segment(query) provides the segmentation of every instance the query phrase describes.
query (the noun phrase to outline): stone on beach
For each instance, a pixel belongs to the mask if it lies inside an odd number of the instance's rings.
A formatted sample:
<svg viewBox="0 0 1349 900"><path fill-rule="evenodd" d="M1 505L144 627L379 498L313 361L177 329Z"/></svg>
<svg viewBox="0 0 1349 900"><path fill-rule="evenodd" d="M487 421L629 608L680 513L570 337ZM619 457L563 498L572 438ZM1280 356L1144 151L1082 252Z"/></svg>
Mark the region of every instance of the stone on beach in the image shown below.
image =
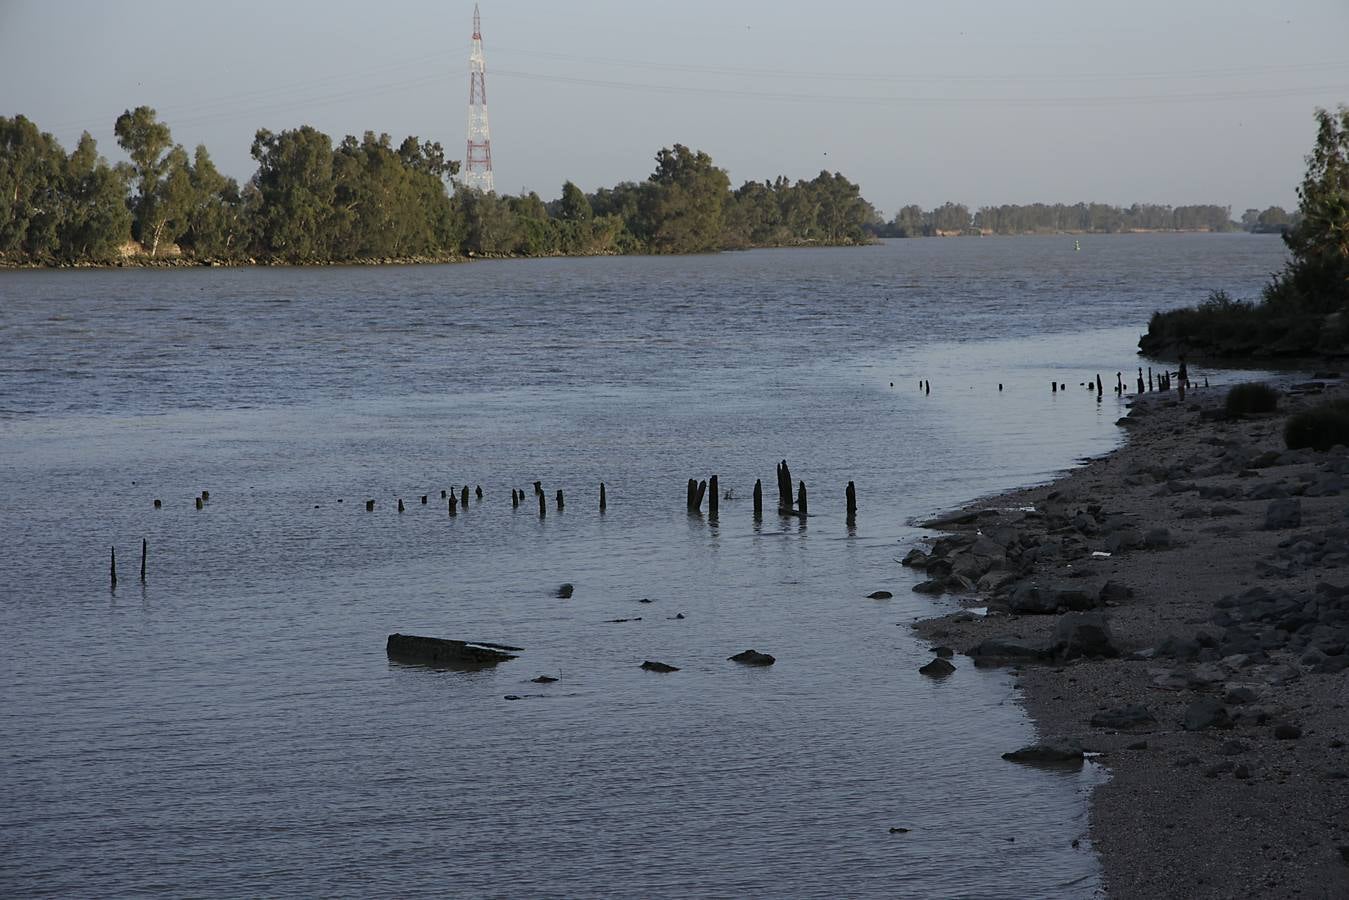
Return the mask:
<svg viewBox="0 0 1349 900"><path fill-rule="evenodd" d="M919 672L924 675L936 678L944 677L954 672L956 667L945 658L939 657L920 667Z"/></svg>
<svg viewBox="0 0 1349 900"><path fill-rule="evenodd" d="M674 666L658 661L647 660L642 663L640 667L644 670L662 673L666 673L680 671L679 667Z"/></svg>
<svg viewBox="0 0 1349 900"><path fill-rule="evenodd" d="M728 658L730 661L734 661L745 665L754 666L769 666L775 663L775 657L769 654L760 652L754 649L747 649Z"/></svg>

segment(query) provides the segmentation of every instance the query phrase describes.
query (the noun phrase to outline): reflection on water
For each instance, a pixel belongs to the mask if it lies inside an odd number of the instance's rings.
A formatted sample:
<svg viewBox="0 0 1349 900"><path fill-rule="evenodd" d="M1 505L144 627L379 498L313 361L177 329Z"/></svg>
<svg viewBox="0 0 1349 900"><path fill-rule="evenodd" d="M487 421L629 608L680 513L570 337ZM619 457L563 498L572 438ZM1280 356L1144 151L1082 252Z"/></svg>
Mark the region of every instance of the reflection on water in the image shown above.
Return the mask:
<svg viewBox="0 0 1349 900"><path fill-rule="evenodd" d="M929 656L906 625L943 604L912 594L910 573L894 564L917 519L977 495L1038 478L1115 445L1121 404L1076 385L1132 368L1138 328L1153 308L1193 301L1211 287L1249 296L1282 258L1279 243L1245 236L1091 238L1074 254L1058 239L898 242L862 250L761 252L677 259L552 260L401 269L0 273L0 635L0 773L5 783L3 893L234 895L422 893L687 895L692 894L1083 896L1098 883L1085 836L1085 792L1100 774L1047 772L1004 763L998 755L1031 739L1006 673L959 669L941 682L916 675ZM394 631L523 646L519 658L471 673L396 664L384 651ZM775 516L772 465L784 457L811 492L809 520ZM716 474L725 493L716 519L685 514L685 482ZM468 484L484 490L451 518L439 492ZM741 667L727 658L750 647L776 655L773 667ZM765 480L765 519L753 521L749 496L756 477ZM844 524L843 489L857 483L858 526ZM141 537L150 543L147 584L131 575ZM108 591L108 546L121 548L122 582ZM538 479L550 502L541 519L531 486ZM678 666L676 673L642 671L645 659Z"/></svg>

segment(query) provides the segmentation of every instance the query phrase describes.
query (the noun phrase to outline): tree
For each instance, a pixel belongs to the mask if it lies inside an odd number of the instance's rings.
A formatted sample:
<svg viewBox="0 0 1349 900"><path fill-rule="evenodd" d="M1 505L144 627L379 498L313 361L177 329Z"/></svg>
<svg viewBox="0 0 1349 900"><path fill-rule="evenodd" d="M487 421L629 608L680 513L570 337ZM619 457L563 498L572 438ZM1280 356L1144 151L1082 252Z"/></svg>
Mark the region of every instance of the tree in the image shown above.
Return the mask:
<svg viewBox="0 0 1349 900"><path fill-rule="evenodd" d="M583 222L591 219L593 212L590 202L582 191L572 182L568 179L563 185L560 199L557 205L557 217L567 221Z"/></svg>
<svg viewBox="0 0 1349 900"><path fill-rule="evenodd" d="M1349 107L1340 106L1335 113L1319 108L1316 113L1318 127L1315 146L1307 158L1307 170L1298 191L1300 219L1283 237L1293 257L1284 270L1266 290L1265 300L1276 307L1301 309L1308 312L1327 313L1349 309Z"/></svg>
<svg viewBox="0 0 1349 900"><path fill-rule="evenodd" d="M252 209L254 227L259 250L263 254L298 262L332 259L336 239L334 160L331 138L309 126L277 134L263 128L257 132L250 152L260 165L256 174L257 202Z"/></svg>
<svg viewBox="0 0 1349 900"><path fill-rule="evenodd" d="M144 244L149 242L152 257L157 251L159 241L172 216L181 211L176 209L165 211L158 209L164 201L165 180L170 171L172 142L170 128L157 120L156 110L147 106L141 106L125 112L116 119L114 130L119 144L131 157L133 174L136 182L134 236ZM174 190L181 192L182 184L180 179Z"/></svg>
<svg viewBox="0 0 1349 900"><path fill-rule="evenodd" d="M674 148L663 148L656 156L657 167L641 190L634 231L653 253L696 253L718 249L724 205L729 189L729 179L724 171L714 166L708 154L675 143Z"/></svg>
<svg viewBox="0 0 1349 900"><path fill-rule="evenodd" d="M186 229L180 240L189 246L197 257L226 258L239 254L243 226L241 215L241 199L237 182L218 173L205 145L197 145L190 171L191 203L186 215Z"/></svg>
<svg viewBox="0 0 1349 900"><path fill-rule="evenodd" d="M33 122L20 115L12 119L0 117L0 253L11 252L34 257L48 256L57 249L62 208L63 174L67 161L63 150L52 135L40 131Z"/></svg>
<svg viewBox="0 0 1349 900"><path fill-rule="evenodd" d="M126 203L128 185L125 176L113 168L98 154L96 142L88 132L84 132L77 147L66 160L62 198L64 206L58 231L60 257L68 262L84 259L99 260L110 258L129 237L132 217Z"/></svg>

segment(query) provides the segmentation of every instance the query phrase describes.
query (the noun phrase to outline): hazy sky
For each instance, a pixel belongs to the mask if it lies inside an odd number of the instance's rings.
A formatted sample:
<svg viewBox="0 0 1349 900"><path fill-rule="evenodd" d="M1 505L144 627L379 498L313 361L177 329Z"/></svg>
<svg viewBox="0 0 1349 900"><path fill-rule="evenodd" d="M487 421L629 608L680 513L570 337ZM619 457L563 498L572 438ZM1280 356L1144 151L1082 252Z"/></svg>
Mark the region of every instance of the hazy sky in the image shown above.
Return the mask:
<svg viewBox="0 0 1349 900"><path fill-rule="evenodd" d="M747 179L812 177L824 168L846 174L887 217L905 203L1135 202L1231 204L1237 216L1248 206L1295 205L1294 191L1313 139L1312 110L1349 101L1349 0L1073 0L941 0L937 2L774 2L481 0L496 189L555 197L568 177L588 190L649 175L657 149L678 142L707 151L737 185ZM111 128L121 110L143 104L155 107L181 144L206 143L221 170L244 180L255 168L248 151L255 130L313 125L336 138L369 130L440 141L455 160L464 156L471 3L460 0L237 0L209 3L190 0L0 0L0 115L26 114L70 148L87 128L109 158L121 158Z"/></svg>

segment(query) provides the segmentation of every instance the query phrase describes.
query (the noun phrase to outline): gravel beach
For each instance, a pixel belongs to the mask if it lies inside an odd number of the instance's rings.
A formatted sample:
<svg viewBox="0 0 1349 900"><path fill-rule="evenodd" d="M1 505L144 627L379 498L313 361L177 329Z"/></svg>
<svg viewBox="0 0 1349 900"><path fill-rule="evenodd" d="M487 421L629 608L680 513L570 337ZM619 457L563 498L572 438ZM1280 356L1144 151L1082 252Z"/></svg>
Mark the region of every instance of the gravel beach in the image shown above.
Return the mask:
<svg viewBox="0 0 1349 900"><path fill-rule="evenodd" d="M1050 484L984 499L928 525L936 532L905 560L927 576L915 591L956 594L988 615L962 611L916 624L917 633L935 646L955 649L955 665L1006 665L1016 671L1024 705L1053 755L1097 754L1111 778L1093 793L1090 830L1110 898L1349 897L1349 517L1349 449L1285 451L1282 431L1287 415L1333 396L1349 396L1336 379L1283 385L1278 412L1230 420L1222 414L1225 389L1150 393L1136 397L1127 420L1128 438L1121 450L1083 465Z"/></svg>

